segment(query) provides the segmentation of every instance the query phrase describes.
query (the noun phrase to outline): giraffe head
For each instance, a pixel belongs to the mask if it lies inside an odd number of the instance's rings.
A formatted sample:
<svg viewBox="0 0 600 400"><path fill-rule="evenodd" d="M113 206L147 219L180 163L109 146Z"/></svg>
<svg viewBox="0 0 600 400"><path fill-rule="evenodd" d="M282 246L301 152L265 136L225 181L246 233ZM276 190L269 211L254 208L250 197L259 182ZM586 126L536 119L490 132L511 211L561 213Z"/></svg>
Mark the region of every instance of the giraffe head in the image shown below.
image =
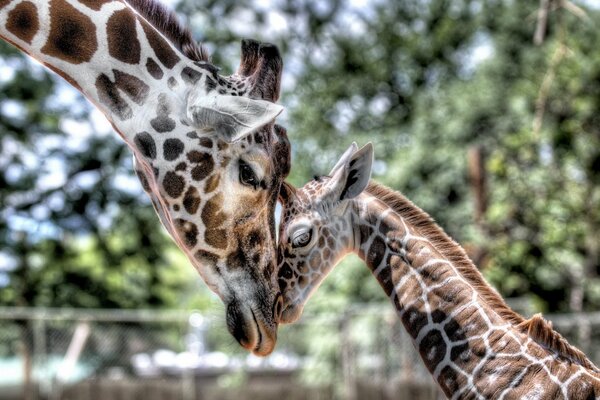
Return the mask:
<svg viewBox="0 0 600 400"><path fill-rule="evenodd" d="M283 310L280 322L290 323L295 321L301 316L305 303L332 269L354 246L354 233L351 220L352 200L365 189L370 179L373 156L373 146L369 143L360 149L353 143L327 176L318 178L297 189L284 182L282 186L279 198L282 205L278 250L278 281L283 297Z"/></svg>
<svg viewBox="0 0 600 400"><path fill-rule="evenodd" d="M176 17L154 0L60 0L0 1L0 37L28 53L53 70L86 95L106 116L134 153L135 169L163 224L169 233L191 261L207 284L225 303L229 330L242 345L260 355L268 354L274 347L281 302L275 271L276 252L275 245L274 211L280 186L289 170L289 145L284 129L273 124L282 107L275 104L279 96L282 61L276 46L247 40L242 43L242 60L237 73L224 77L208 59L206 53L176 21Z"/></svg>
<svg viewBox="0 0 600 400"><path fill-rule="evenodd" d="M150 115L150 126L135 135L133 142L137 172L156 209L163 224L180 248L184 251L208 286L220 297L226 307L226 318L228 329L241 345L259 355L268 355L274 347L282 300L277 283L274 212L280 187L290 168L290 148L285 130L272 122L283 108L275 103L279 95L281 60L276 47L247 40L242 44L242 61L237 73L231 76L220 76L216 68L207 62L189 62L175 73L177 83L171 93L158 96L154 114Z"/></svg>

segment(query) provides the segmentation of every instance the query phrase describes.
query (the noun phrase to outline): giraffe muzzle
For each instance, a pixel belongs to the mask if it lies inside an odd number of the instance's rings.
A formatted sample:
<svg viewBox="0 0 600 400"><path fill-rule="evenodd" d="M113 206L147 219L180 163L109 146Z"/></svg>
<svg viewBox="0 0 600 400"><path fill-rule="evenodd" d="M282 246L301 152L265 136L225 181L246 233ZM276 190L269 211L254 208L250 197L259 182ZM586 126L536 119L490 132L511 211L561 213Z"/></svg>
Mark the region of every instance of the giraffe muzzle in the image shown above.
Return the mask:
<svg viewBox="0 0 600 400"><path fill-rule="evenodd" d="M268 356L273 350L277 340L277 323L270 318L265 321L265 317L261 312L239 302L233 301L227 306L226 319L228 330L241 346L259 356Z"/></svg>

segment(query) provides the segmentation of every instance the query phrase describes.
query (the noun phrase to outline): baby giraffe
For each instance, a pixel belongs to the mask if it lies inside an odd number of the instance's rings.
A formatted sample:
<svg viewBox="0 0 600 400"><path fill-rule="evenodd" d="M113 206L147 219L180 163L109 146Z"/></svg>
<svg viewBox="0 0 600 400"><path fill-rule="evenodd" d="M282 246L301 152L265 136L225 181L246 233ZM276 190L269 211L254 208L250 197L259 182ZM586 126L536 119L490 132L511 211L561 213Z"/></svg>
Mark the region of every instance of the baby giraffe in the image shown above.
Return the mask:
<svg viewBox="0 0 600 400"><path fill-rule="evenodd" d="M279 282L284 298L283 322L292 322L300 317L305 302L335 265L348 253L355 252L363 259L392 302L428 369L447 397L457 399L600 399L600 371L582 352L572 346L539 315L527 320L509 308L498 293L487 283L459 245L443 232L428 215L400 194L370 180L373 151L370 143L359 150L353 143L327 177L317 178L298 190L286 184L279 196L283 205L279 241Z"/></svg>

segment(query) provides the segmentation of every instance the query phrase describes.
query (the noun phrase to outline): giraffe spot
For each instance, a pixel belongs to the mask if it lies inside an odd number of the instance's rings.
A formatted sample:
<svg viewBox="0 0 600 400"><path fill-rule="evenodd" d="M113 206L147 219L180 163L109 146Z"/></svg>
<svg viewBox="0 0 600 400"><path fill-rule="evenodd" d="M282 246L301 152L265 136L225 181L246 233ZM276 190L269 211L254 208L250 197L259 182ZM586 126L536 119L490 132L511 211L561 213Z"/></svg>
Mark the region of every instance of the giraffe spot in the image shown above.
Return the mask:
<svg viewBox="0 0 600 400"><path fill-rule="evenodd" d="M1 9L8 5L12 0L0 0L0 9Z"/></svg>
<svg viewBox="0 0 600 400"><path fill-rule="evenodd" d="M175 220L175 224L178 234L179 232L180 237L188 247L193 247L197 244L198 228L194 223L179 218Z"/></svg>
<svg viewBox="0 0 600 400"><path fill-rule="evenodd" d="M226 231L223 229L209 229L211 228L205 230L205 242L209 245L216 248L221 249L227 249L227 242Z"/></svg>
<svg viewBox="0 0 600 400"><path fill-rule="evenodd" d="M440 331L434 329L426 334L422 339L419 345L419 351L429 371L433 372L436 366L444 359L446 352L446 344Z"/></svg>
<svg viewBox="0 0 600 400"><path fill-rule="evenodd" d="M139 20L145 33L148 41L159 61L168 69L172 69L180 59L169 43L158 33L158 31L151 26L144 20Z"/></svg>
<svg viewBox="0 0 600 400"><path fill-rule="evenodd" d="M444 330L450 341L455 342L462 340L465 338L465 334L458 322L454 319L452 319L444 326Z"/></svg>
<svg viewBox="0 0 600 400"><path fill-rule="evenodd" d="M180 206L178 204L174 204L173 206L173 210L177 212L180 211Z"/></svg>
<svg viewBox="0 0 600 400"><path fill-rule="evenodd" d="M47 41L40 51L45 54L74 64L78 64L89 61L97 50L96 26L89 17L79 11L71 5L65 0L52 0L50 4L50 32Z"/></svg>
<svg viewBox="0 0 600 400"><path fill-rule="evenodd" d="M79 2L80 3L85 5L90 8L94 10L99 11L103 5L112 1L113 0L78 0Z"/></svg>
<svg viewBox="0 0 600 400"><path fill-rule="evenodd" d="M519 392L522 388L518 388L518 380L523 378L521 374L526 365L519 365L522 361L515 357L511 362L510 368L507 368L507 361L500 359L489 359L484 363L481 364L473 376L473 380L476 384L481 394L486 398L490 398L494 397L489 395L492 388L505 388L514 385ZM460 363L459 365L464 365L463 370L468 373L472 373L473 369L477 364L475 361L470 363ZM528 397L525 392L516 397L514 392L506 398L517 399L527 399L542 398L538 396ZM543 398L553 399L558 397L551 395ZM569 399L573 398L578 399L582 397L566 397ZM527 387L525 391L530 390Z"/></svg>
<svg viewBox="0 0 600 400"><path fill-rule="evenodd" d="M170 77L167 82L169 87L172 91L174 89L178 86L178 82L174 77Z"/></svg>
<svg viewBox="0 0 600 400"><path fill-rule="evenodd" d="M7 30L12 33L20 39L30 44L39 28L39 23L36 5L28 1L26 1L17 5L14 9L9 12L6 27Z"/></svg>
<svg viewBox="0 0 600 400"><path fill-rule="evenodd" d="M458 362L468 364L471 359L472 354L467 343L462 343L462 344L454 346L451 350L450 358L453 362L458 363Z"/></svg>
<svg viewBox="0 0 600 400"><path fill-rule="evenodd" d="M101 74L97 79L95 84L98 92L98 97L101 103L108 107L110 111L118 116L122 120L126 120L132 117L133 113L131 108L118 92L122 91L137 104L142 104L149 92L149 87L141 80L134 76L118 70L113 70L115 81L111 81L107 75Z"/></svg>
<svg viewBox="0 0 600 400"><path fill-rule="evenodd" d="M381 264L386 250L386 246L384 240L379 236L375 236L371 245L367 253L366 264L372 269L374 269Z"/></svg>
<svg viewBox="0 0 600 400"><path fill-rule="evenodd" d="M164 159L168 161L172 161L176 159L182 153L184 149L184 145L182 141L176 138L170 138L165 140L163 144L163 155Z"/></svg>
<svg viewBox="0 0 600 400"><path fill-rule="evenodd" d="M360 237L365 238L365 239L371 237L373 233L373 228L369 225L364 224L359 226Z"/></svg>
<svg viewBox="0 0 600 400"><path fill-rule="evenodd" d="M163 179L163 187L165 191L169 196L173 198L177 198L181 195L183 191L185 186L185 182L183 178L175 173L176 172L168 171Z"/></svg>
<svg viewBox="0 0 600 400"><path fill-rule="evenodd" d="M242 269L249 266L250 263L244 252L241 248L237 248L237 249L229 254L226 261L226 265L229 270Z"/></svg>
<svg viewBox="0 0 600 400"><path fill-rule="evenodd" d="M441 371L439 376L438 381L442 390L447 397L450 398L456 393L458 392L461 386L459 384L460 381L459 376L453 368L449 366L445 366Z"/></svg>
<svg viewBox="0 0 600 400"><path fill-rule="evenodd" d="M414 338L416 338L421 330L426 326L428 322L427 315L423 312L419 311L418 307L412 306L407 308L403 316L402 315L402 320L409 333Z"/></svg>
<svg viewBox="0 0 600 400"><path fill-rule="evenodd" d="M125 63L132 64L139 64L141 48L137 35L135 18L129 9L124 9L119 11L114 12L108 20L106 28L109 54L116 59Z"/></svg>
<svg viewBox="0 0 600 400"><path fill-rule="evenodd" d="M208 75L205 80L205 89L207 93L215 89L217 85L217 82L210 77Z"/></svg>
<svg viewBox="0 0 600 400"><path fill-rule="evenodd" d="M311 269L316 270L318 269L322 262L320 254L317 252L316 252L311 255L309 262Z"/></svg>
<svg viewBox="0 0 600 400"><path fill-rule="evenodd" d="M185 82L189 84L195 84L202 77L202 73L194 69L189 67L184 67L181 73L181 76L184 81Z"/></svg>
<svg viewBox="0 0 600 400"><path fill-rule="evenodd" d="M195 254L194 257L201 262L204 263L211 265L215 265L218 261L219 257L215 254L211 252L204 250L200 249L202 250L198 250Z"/></svg>
<svg viewBox="0 0 600 400"><path fill-rule="evenodd" d="M160 66L151 58L147 58L146 64L146 68L147 70L153 78L158 80L162 79L162 78L164 74Z"/></svg>
<svg viewBox="0 0 600 400"><path fill-rule="evenodd" d="M142 132L137 134L134 138L134 143L137 148L143 156L147 158L154 159L156 158L156 147L155 142L151 135L146 132Z"/></svg>
<svg viewBox="0 0 600 400"><path fill-rule="evenodd" d="M198 142L200 146L208 148L212 148L213 145L213 141L211 139L206 137L201 137Z"/></svg>
<svg viewBox="0 0 600 400"><path fill-rule="evenodd" d="M204 192L207 193L211 193L215 191L215 189L219 187L219 183L221 179L221 177L219 174L215 174L210 176L211 177L206 180L206 185L204 185Z"/></svg>
<svg viewBox="0 0 600 400"><path fill-rule="evenodd" d="M146 192L150 193L151 190L150 187L148 180L146 176L141 170L137 169L135 169L136 174L142 185L142 187Z"/></svg>
<svg viewBox="0 0 600 400"><path fill-rule="evenodd" d="M219 151L223 151L228 149L229 145L228 143L222 140L219 140L217 143L217 147Z"/></svg>
<svg viewBox="0 0 600 400"><path fill-rule="evenodd" d="M187 168L187 164L184 162L179 162L175 168L175 171L185 171Z"/></svg>
<svg viewBox="0 0 600 400"><path fill-rule="evenodd" d="M308 281L304 275L300 275L298 279L298 283L300 287L301 288L303 289L307 286L308 282Z"/></svg>
<svg viewBox="0 0 600 400"><path fill-rule="evenodd" d="M278 276L287 280L291 279L293 277L293 273L292 269L288 263L284 263L280 269L278 275L280 275Z"/></svg>
<svg viewBox="0 0 600 400"><path fill-rule="evenodd" d="M161 93L158 97L157 112L156 110L157 116L153 119L149 121L151 125L157 132L162 133L169 132L173 130L176 126L175 120L171 119L169 115L171 111L170 108L170 104L165 94Z"/></svg>
<svg viewBox="0 0 600 400"><path fill-rule="evenodd" d="M214 161L211 155L208 153L196 151L190 151L187 155L188 160L195 165L192 169L191 173L194 180L199 181L205 178L213 171L214 165Z"/></svg>
<svg viewBox="0 0 600 400"><path fill-rule="evenodd" d="M303 273L307 272L306 263L304 260L299 260L297 264L297 270L299 273Z"/></svg>
<svg viewBox="0 0 600 400"><path fill-rule="evenodd" d="M574 382L569 385L567 391L566 399L575 399L596 400L596 390L594 386L591 381L586 384L582 382L578 384ZM544 393L545 396L549 393ZM557 398L557 395L552 397Z"/></svg>
<svg viewBox="0 0 600 400"><path fill-rule="evenodd" d="M191 185L186 192L183 199L183 205L186 210L189 214L195 214L197 211L201 201L201 199L196 188Z"/></svg>
<svg viewBox="0 0 600 400"><path fill-rule="evenodd" d="M222 210L223 196L221 192L208 200L203 209L201 213L201 217L204 224L208 229L213 229L221 226L223 221L226 219L226 214Z"/></svg>

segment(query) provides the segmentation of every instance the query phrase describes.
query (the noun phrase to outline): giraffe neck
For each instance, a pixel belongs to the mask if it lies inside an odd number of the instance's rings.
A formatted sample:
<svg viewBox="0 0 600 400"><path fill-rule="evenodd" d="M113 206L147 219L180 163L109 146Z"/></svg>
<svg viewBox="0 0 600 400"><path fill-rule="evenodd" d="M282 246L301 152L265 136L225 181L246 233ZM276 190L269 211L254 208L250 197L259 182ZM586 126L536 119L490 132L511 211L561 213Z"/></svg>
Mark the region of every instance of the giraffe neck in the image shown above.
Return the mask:
<svg viewBox="0 0 600 400"><path fill-rule="evenodd" d="M539 343L520 329L530 323L515 313L509 315L507 311L496 312L499 305L490 306L487 300L496 293L484 295L480 286L481 277L477 270L470 271L477 279L466 276L465 271L456 265L457 256L448 254L448 246L455 245L446 235L447 243L440 240L438 227L433 230L414 217L416 212L427 215L398 194L405 204L392 206L387 199L372 193L363 193L354 203L352 214L355 241L354 250L367 264L392 302L428 369L448 397L459 398L475 396L481 398L521 398L526 394L542 394L541 398L554 398L560 394L566 398L573 388L588 388L596 396L600 395L600 376L591 362L583 366ZM583 383L567 382L574 373ZM546 323L541 317L533 323ZM366 190L373 192L373 186Z"/></svg>
<svg viewBox="0 0 600 400"><path fill-rule="evenodd" d="M141 119L149 115L141 110L163 107L162 119L157 119L154 124L161 131L171 127L175 121L170 121L165 117L169 109L183 106L176 101L185 98L176 90L185 90L183 83L187 64L193 64L151 25L125 2L116 0L0 0L0 36L60 75L81 92L106 115L117 131L129 144L133 144L135 134L145 125Z"/></svg>

